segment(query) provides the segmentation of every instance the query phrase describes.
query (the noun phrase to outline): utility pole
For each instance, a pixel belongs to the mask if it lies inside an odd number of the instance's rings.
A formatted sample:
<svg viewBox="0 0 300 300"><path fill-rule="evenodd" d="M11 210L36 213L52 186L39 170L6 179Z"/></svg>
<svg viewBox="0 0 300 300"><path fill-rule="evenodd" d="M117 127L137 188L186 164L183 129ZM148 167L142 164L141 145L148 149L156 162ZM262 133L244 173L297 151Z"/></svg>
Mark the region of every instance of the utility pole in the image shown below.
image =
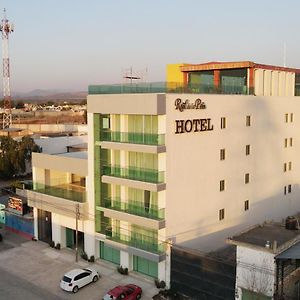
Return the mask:
<svg viewBox="0 0 300 300"><path fill-rule="evenodd" d="M75 244L76 258L76 262L78 262L78 221L80 218L79 204L77 202L76 207L76 239Z"/></svg>
<svg viewBox="0 0 300 300"><path fill-rule="evenodd" d="M0 31L2 32L3 66L3 84L4 102L3 125L3 129L9 128L12 123L11 106L10 82L10 75L9 52L9 42L8 44L9 38L9 34L13 32L14 28L13 24L8 21L6 17L6 11L4 8L4 17L1 22L0 27Z"/></svg>

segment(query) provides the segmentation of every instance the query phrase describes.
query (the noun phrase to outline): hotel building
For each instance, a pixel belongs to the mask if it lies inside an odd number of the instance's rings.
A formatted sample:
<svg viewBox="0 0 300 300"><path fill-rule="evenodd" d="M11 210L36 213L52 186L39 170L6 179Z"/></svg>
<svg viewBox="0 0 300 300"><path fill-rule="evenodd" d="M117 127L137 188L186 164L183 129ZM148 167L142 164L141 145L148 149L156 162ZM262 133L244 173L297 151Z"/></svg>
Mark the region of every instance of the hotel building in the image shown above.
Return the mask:
<svg viewBox="0 0 300 300"><path fill-rule="evenodd" d="M167 83L100 86L90 86L87 104L88 116L88 173L86 183L87 196L85 200L88 220L84 228L85 250L88 254L165 281L170 282L170 248L180 246L209 251L224 246L226 238L250 226L266 220L279 220L300 210L299 193L299 179L300 169L299 148L300 104L299 100L300 70L258 64L246 61L233 63L179 64L167 66Z"/></svg>

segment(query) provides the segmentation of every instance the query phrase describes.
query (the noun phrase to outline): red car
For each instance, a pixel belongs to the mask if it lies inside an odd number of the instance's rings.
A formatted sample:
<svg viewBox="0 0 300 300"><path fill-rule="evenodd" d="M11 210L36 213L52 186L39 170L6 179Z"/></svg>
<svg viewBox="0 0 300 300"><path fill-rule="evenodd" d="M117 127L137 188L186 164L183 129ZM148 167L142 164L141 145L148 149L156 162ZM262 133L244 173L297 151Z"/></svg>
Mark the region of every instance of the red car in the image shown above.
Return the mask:
<svg viewBox="0 0 300 300"><path fill-rule="evenodd" d="M141 298L142 290L139 286L132 284L127 284L129 285L122 286L118 286L110 290L102 299L105 300L134 300L139 299Z"/></svg>

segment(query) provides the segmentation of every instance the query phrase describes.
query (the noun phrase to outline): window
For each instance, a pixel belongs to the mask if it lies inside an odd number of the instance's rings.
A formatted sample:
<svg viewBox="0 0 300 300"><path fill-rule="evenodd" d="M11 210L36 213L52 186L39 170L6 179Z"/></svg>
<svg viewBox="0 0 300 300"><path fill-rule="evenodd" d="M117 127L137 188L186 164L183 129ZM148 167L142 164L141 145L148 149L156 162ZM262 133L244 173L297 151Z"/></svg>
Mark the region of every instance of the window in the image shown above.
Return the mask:
<svg viewBox="0 0 300 300"><path fill-rule="evenodd" d="M288 123L289 115L287 112L285 115L285 122Z"/></svg>
<svg viewBox="0 0 300 300"><path fill-rule="evenodd" d="M245 176L245 184L248 184L249 183L250 177L249 173L246 173Z"/></svg>
<svg viewBox="0 0 300 300"><path fill-rule="evenodd" d="M285 149L288 145L288 140L289 139L285 138L284 145Z"/></svg>
<svg viewBox="0 0 300 300"><path fill-rule="evenodd" d="M246 155L250 155L250 145L246 145Z"/></svg>
<svg viewBox="0 0 300 300"><path fill-rule="evenodd" d="M105 129L109 129L110 127L110 119L109 115L103 115L102 120L102 128Z"/></svg>
<svg viewBox="0 0 300 300"><path fill-rule="evenodd" d="M223 117L221 119L221 129L225 129L226 127L226 119L227 118Z"/></svg>
<svg viewBox="0 0 300 300"><path fill-rule="evenodd" d="M290 162L289 161L288 166L289 171L292 170L292 162Z"/></svg>
<svg viewBox="0 0 300 300"><path fill-rule="evenodd" d="M225 217L225 209L220 209L219 212L219 219L220 221L224 219Z"/></svg>
<svg viewBox="0 0 300 300"><path fill-rule="evenodd" d="M220 160L225 160L225 149L220 149Z"/></svg>
<svg viewBox="0 0 300 300"><path fill-rule="evenodd" d="M148 213L149 213L150 209L150 191L146 190L144 192L144 204L145 212Z"/></svg>
<svg viewBox="0 0 300 300"><path fill-rule="evenodd" d="M291 147L293 146L293 138L290 138L289 141L290 148Z"/></svg>
<svg viewBox="0 0 300 300"><path fill-rule="evenodd" d="M220 191L224 191L225 189L225 180L221 180L220 183Z"/></svg>
<svg viewBox="0 0 300 300"><path fill-rule="evenodd" d="M288 186L284 186L284 195L288 194L286 193L291 193L292 191L292 187L290 183Z"/></svg>
<svg viewBox="0 0 300 300"><path fill-rule="evenodd" d="M284 163L284 168L283 169L285 173L287 170L287 163Z"/></svg>
<svg viewBox="0 0 300 300"><path fill-rule="evenodd" d="M251 116L249 115L247 116L246 117L246 126L251 126Z"/></svg>
<svg viewBox="0 0 300 300"><path fill-rule="evenodd" d="M249 210L249 200L246 200L244 203L244 209L245 211Z"/></svg>
<svg viewBox="0 0 300 300"><path fill-rule="evenodd" d="M290 122L293 122L294 118L294 116L292 112L290 115Z"/></svg>

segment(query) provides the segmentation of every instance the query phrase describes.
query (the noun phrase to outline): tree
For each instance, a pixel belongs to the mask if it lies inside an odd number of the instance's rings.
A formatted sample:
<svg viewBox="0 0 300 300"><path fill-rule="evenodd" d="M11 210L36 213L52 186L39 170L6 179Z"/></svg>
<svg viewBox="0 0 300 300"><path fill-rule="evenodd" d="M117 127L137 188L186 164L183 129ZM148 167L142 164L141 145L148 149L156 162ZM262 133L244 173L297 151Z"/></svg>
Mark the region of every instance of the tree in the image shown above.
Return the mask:
<svg viewBox="0 0 300 300"><path fill-rule="evenodd" d="M40 152L40 146L36 145L33 139L27 136L22 138L19 142L9 137L3 135L0 139L0 178L6 179L10 179L14 177L25 173L26 169L26 163L30 163L31 161L32 152Z"/></svg>
<svg viewBox="0 0 300 300"><path fill-rule="evenodd" d="M23 101L18 101L16 104L15 108L18 109L23 109L25 105Z"/></svg>

